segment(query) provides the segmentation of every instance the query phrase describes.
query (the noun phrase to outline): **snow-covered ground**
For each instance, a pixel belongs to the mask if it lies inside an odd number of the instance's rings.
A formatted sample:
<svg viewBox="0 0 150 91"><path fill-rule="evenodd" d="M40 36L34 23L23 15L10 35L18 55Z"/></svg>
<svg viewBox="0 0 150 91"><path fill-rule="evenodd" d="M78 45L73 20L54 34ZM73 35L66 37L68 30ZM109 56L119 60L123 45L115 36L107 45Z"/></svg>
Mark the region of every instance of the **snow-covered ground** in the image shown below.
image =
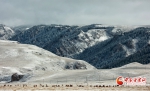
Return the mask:
<svg viewBox="0 0 150 91"><path fill-rule="evenodd" d="M44 72L43 74L36 76L38 75L33 76L36 78L32 78L27 82L43 83L60 84L64 83L66 84L70 83L75 84L89 84L95 85L93 84L110 85L117 85L116 82L116 78L120 76L127 77L132 77L130 78L137 77L141 77L146 78L146 81L147 85L150 85L150 64L144 65L134 62L136 63L133 63L126 65L122 67L110 69L106 69L84 70L67 70L56 72ZM44 73L44 77L42 77L43 75Z"/></svg>
<svg viewBox="0 0 150 91"><path fill-rule="evenodd" d="M116 85L116 79L118 76L129 77L146 77L147 84L150 84L150 64L144 65L136 62L125 65L121 67L110 69L96 69L92 66L84 61L71 59L63 57L60 57L56 55L38 47L32 45L22 44L17 43L19 42L13 41L8 41L0 40L0 79L1 83L3 82L10 81L11 75L14 73L16 73L24 75L23 79L19 81L24 81L30 83L39 83L60 84L64 83L69 84L71 83L76 84L91 84L112 85ZM72 66L77 62L85 64L87 69L80 69L76 70L66 69L66 65Z"/></svg>
<svg viewBox="0 0 150 91"><path fill-rule="evenodd" d="M83 70L95 69L95 68L86 62L81 60L76 60L68 58L62 57L60 57L50 52L36 46L32 45L22 44L17 43L19 42L14 41L10 41L0 40L0 81L10 81L11 76L13 73L17 73L20 74L25 75L23 81L28 80L34 76L36 75L39 76L40 74L43 74L43 76L41 75L41 77L46 76L44 75L45 73L43 72L53 72L51 73L58 71L62 71L68 69L85 69Z"/></svg>

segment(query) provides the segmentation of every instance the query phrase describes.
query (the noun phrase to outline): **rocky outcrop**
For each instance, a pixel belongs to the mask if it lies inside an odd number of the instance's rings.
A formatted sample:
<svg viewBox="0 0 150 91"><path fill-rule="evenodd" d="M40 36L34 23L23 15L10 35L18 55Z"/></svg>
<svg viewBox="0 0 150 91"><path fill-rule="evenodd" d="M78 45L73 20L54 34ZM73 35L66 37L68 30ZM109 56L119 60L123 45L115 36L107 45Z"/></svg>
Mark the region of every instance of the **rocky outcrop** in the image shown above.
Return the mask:
<svg viewBox="0 0 150 91"><path fill-rule="evenodd" d="M18 81L23 78L23 75L19 75L18 73L14 73L11 77L11 82L16 81Z"/></svg>
<svg viewBox="0 0 150 91"><path fill-rule="evenodd" d="M86 65L83 63L77 62L75 63L71 63L66 65L66 69L87 69Z"/></svg>

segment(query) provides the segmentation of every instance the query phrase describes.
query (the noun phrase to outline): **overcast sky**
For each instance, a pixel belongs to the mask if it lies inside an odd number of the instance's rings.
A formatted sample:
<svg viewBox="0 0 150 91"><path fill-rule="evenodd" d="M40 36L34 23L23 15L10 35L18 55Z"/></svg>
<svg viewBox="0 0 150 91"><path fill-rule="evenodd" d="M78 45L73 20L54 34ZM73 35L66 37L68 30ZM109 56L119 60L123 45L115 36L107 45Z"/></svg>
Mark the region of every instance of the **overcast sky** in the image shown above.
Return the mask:
<svg viewBox="0 0 150 91"><path fill-rule="evenodd" d="M97 24L101 24L122 25L149 25L150 23L150 0L0 0L0 23L3 24L10 26L24 25L37 24L61 24L76 25Z"/></svg>

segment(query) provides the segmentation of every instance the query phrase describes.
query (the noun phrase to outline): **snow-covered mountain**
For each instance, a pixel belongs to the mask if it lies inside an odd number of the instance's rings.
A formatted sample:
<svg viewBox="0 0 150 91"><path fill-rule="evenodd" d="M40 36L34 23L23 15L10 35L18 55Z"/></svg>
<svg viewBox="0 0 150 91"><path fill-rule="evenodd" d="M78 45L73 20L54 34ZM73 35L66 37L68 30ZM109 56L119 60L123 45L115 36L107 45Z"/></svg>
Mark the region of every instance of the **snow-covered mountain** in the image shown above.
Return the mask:
<svg viewBox="0 0 150 91"><path fill-rule="evenodd" d="M108 40L97 44L87 49L83 52L77 55L77 59L80 59L85 60L93 65L98 68L111 68L120 66L133 62L139 62L145 64L150 63L150 61L149 56L150 56L149 52L150 28L144 27L140 27L136 28L131 31L125 32L126 33L121 33L121 35L116 35L112 37L112 38Z"/></svg>
<svg viewBox="0 0 150 91"><path fill-rule="evenodd" d="M132 55L136 55L141 51L140 55L148 55L150 54L144 52L145 48L149 45L150 37L150 27L148 26L119 26L95 24L83 26L76 26L60 25L56 25L52 24L54 25L40 25L34 26L25 31L19 33L12 37L11 40L19 41L20 43L31 44L36 45L45 49L57 55L65 57L69 57L71 58L84 60L96 67L99 68L109 68L121 66L134 61L146 64L150 62L150 61L147 57L148 60L144 61L143 60L142 58L135 60L131 60L136 58L131 57L137 57ZM128 60L126 58L130 58L130 61ZM123 60L125 61L120 61Z"/></svg>
<svg viewBox="0 0 150 91"><path fill-rule="evenodd" d="M74 59L74 55L81 53L87 48L91 47L99 43L112 38L115 36L113 35L118 35L123 32L120 32L126 30L125 32L130 31L130 30L136 28L134 27L130 27L126 26L120 27L122 26L112 26L104 25L92 24L94 25L81 26L77 26L59 25L41 25L35 26L14 36L11 40L16 40L22 43L31 44L33 44L48 50L58 55L62 56L73 57Z"/></svg>
<svg viewBox="0 0 150 91"><path fill-rule="evenodd" d="M32 76L33 78L34 73L41 74L39 73L46 72L55 72L59 71L76 69L89 70L94 69L96 68L92 66L86 62L81 60L76 60L68 58L62 57L60 57L50 52L36 46L32 45L25 44L21 44L15 41L12 41L0 40L0 77L0 81L10 81L11 79L11 75L15 73L22 75L24 77L22 81L24 81L29 80Z"/></svg>
<svg viewBox="0 0 150 91"><path fill-rule="evenodd" d="M10 27L13 29L11 30L15 30L13 31L17 34L21 32L25 31L32 27L34 25L22 25L18 26Z"/></svg>
<svg viewBox="0 0 150 91"><path fill-rule="evenodd" d="M33 26L30 25L23 25L12 27L6 26L8 25L0 24L0 40L7 40L11 38L11 37L20 33L27 30Z"/></svg>
<svg viewBox="0 0 150 91"><path fill-rule="evenodd" d="M1 24L0 25L0 39L5 40L9 39L13 36L15 32L9 27L5 25Z"/></svg>

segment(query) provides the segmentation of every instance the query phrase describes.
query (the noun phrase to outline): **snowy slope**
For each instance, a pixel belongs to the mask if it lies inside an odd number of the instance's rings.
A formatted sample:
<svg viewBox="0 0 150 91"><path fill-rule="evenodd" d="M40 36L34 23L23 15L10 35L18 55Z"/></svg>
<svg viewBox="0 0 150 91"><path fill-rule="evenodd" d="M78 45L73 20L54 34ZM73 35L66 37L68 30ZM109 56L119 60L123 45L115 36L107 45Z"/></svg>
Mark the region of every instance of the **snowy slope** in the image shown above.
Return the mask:
<svg viewBox="0 0 150 91"><path fill-rule="evenodd" d="M61 83L68 84L72 83L75 84L97 84L116 85L116 78L119 76L128 77L137 77L141 76L142 77L146 77L147 81L147 84L150 84L150 71L149 73L150 68L150 64L145 65L135 62L125 65L121 67L110 69L96 69L92 66L85 62L80 60L75 60L58 56L43 49L33 45L21 44L15 41L8 41L0 40L0 79L1 79L0 83L3 83L11 80L10 78L13 73L17 73L25 76L20 80L20 82L39 83L40 83L63 84ZM78 62L86 65L87 70L82 69L74 70L66 69L66 65L72 66L70 65Z"/></svg>
<svg viewBox="0 0 150 91"><path fill-rule="evenodd" d="M32 76L33 76L34 72L36 72L40 74L42 72L52 71L53 72L65 70L70 69L68 70L75 69L81 69L86 70L95 69L94 67L87 63L83 61L79 60L69 59L71 58L60 57L50 52L36 46L32 45L22 44L17 43L19 42L14 41L10 41L0 40L0 74L1 81L10 81L10 76L14 73L22 74L25 75L24 78L25 76L24 80L26 80Z"/></svg>
<svg viewBox="0 0 150 91"><path fill-rule="evenodd" d="M2 24L0 24L0 39L7 40L5 39L10 39L15 33L11 28L6 26Z"/></svg>
<svg viewBox="0 0 150 91"><path fill-rule="evenodd" d="M61 71L56 73L54 72L45 72L37 76L35 73L35 78L31 78L28 82L41 83L61 84L79 84L92 85L96 84L107 85L116 85L116 78L120 76L127 77L146 77L146 83L150 85L150 71L149 73L150 68L150 64L144 65L136 62L132 62L134 63L131 63L121 67L111 69L107 69L89 70L75 70L69 71L71 70Z"/></svg>

